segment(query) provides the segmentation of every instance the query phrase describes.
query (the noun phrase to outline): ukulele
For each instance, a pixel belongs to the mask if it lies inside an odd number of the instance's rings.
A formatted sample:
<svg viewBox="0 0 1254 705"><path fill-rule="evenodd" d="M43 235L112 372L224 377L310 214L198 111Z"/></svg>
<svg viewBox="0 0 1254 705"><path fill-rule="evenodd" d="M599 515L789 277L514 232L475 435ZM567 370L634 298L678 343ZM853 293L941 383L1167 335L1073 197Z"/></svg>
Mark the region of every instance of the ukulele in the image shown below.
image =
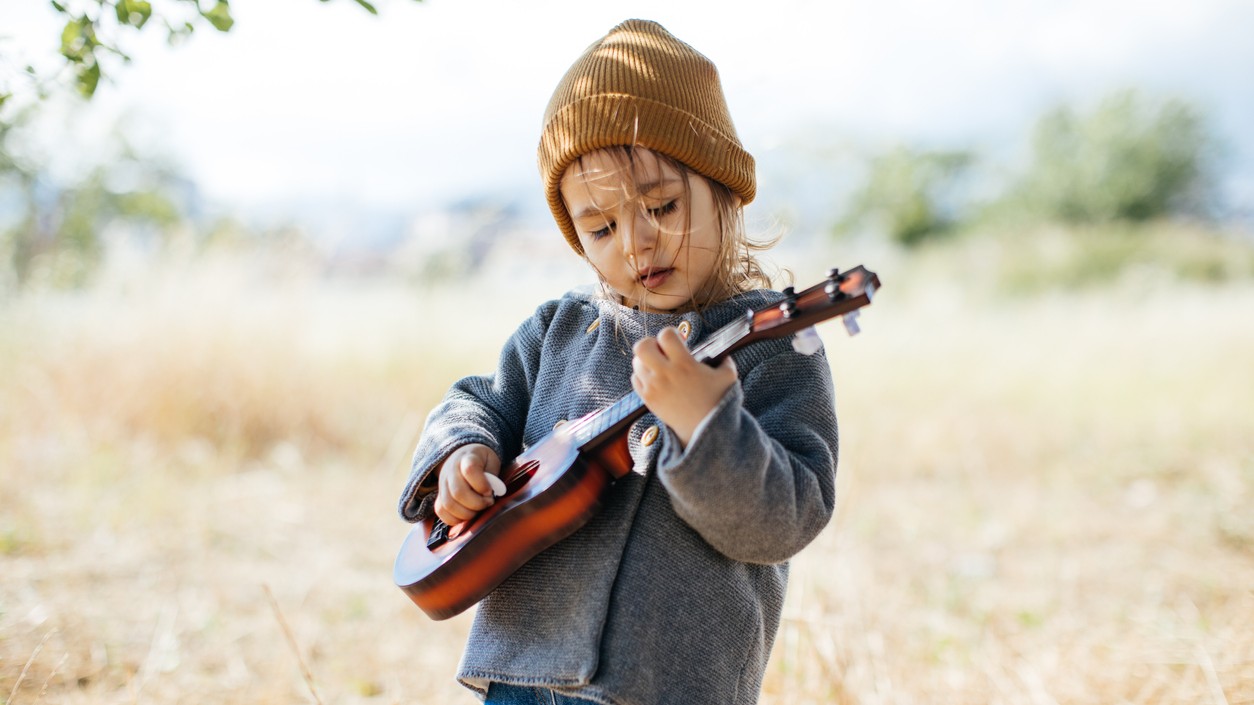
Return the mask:
<svg viewBox="0 0 1254 705"><path fill-rule="evenodd" d="M579 529L596 513L610 485L633 470L626 429L648 411L634 390L609 406L555 429L504 467L499 476L505 490L491 506L465 522L450 526L433 515L412 526L396 557L393 574L395 583L433 620L448 619L475 604L535 555ZM752 311L713 333L707 341L691 351L696 359L716 366L730 353L753 342L795 334L794 347L807 355L818 349L817 335L811 328L814 324L841 315L850 335L856 334L858 309L869 304L880 283L876 274L861 266L842 272L832 268L824 281L799 293L788 287L783 301Z"/></svg>

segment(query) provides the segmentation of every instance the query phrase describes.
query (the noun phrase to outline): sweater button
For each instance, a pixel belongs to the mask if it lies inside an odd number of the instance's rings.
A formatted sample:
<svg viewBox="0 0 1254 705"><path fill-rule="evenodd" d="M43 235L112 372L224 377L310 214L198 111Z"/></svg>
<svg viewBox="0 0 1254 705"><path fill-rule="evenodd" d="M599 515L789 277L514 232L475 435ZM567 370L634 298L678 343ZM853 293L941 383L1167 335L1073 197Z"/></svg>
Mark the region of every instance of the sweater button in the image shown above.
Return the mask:
<svg viewBox="0 0 1254 705"><path fill-rule="evenodd" d="M657 439L659 434L659 430L658 426L654 425L646 429L641 436L641 444L644 446L651 446Z"/></svg>
<svg viewBox="0 0 1254 705"><path fill-rule="evenodd" d="M687 340L691 332L691 323L686 320L679 322L677 329L680 336L685 340Z"/></svg>

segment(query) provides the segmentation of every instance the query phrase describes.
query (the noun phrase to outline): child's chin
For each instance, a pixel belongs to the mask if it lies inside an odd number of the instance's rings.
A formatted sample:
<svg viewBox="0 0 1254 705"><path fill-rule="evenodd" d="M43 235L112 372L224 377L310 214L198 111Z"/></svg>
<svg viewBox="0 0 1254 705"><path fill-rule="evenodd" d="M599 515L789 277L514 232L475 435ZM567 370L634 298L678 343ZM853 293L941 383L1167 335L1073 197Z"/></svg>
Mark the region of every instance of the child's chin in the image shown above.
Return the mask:
<svg viewBox="0 0 1254 705"><path fill-rule="evenodd" d="M654 295L645 300L636 302L632 307L637 310L649 313L668 313L687 306L690 300L685 297L670 295Z"/></svg>

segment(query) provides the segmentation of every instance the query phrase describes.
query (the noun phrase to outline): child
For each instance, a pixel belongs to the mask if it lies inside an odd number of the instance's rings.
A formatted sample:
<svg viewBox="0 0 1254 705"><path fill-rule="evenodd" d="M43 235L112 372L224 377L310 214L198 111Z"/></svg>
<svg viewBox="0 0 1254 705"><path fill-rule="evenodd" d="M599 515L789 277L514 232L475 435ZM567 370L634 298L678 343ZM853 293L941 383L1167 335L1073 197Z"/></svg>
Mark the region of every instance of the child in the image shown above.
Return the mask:
<svg viewBox="0 0 1254 705"><path fill-rule="evenodd" d="M634 471L613 484L601 510L577 532L538 554L479 603L457 679L491 703L736 704L756 702L784 600L789 560L822 530L833 513L837 433L830 373L824 354L799 355L785 339L753 343L714 368L696 361L688 350L749 309L777 302L743 232L740 208L755 196L754 161L738 142L713 64L655 23L630 19L591 46L565 75L546 111L538 158L551 209L569 244L599 275L600 291L576 291L541 305L504 346L495 374L458 381L428 419L399 508L403 518L415 522L434 513L450 525L470 518L494 502L487 475L561 424L607 406L634 388L651 412L628 430Z"/></svg>

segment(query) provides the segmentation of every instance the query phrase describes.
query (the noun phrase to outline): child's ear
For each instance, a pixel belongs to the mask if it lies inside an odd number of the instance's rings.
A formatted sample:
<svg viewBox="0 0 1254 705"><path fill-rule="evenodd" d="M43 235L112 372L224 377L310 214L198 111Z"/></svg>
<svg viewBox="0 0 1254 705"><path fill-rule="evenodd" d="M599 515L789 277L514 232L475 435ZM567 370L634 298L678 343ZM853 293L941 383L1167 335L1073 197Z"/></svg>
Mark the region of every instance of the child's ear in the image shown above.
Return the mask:
<svg viewBox="0 0 1254 705"><path fill-rule="evenodd" d="M742 200L739 194L732 193L732 200L733 210L739 209L742 204Z"/></svg>

